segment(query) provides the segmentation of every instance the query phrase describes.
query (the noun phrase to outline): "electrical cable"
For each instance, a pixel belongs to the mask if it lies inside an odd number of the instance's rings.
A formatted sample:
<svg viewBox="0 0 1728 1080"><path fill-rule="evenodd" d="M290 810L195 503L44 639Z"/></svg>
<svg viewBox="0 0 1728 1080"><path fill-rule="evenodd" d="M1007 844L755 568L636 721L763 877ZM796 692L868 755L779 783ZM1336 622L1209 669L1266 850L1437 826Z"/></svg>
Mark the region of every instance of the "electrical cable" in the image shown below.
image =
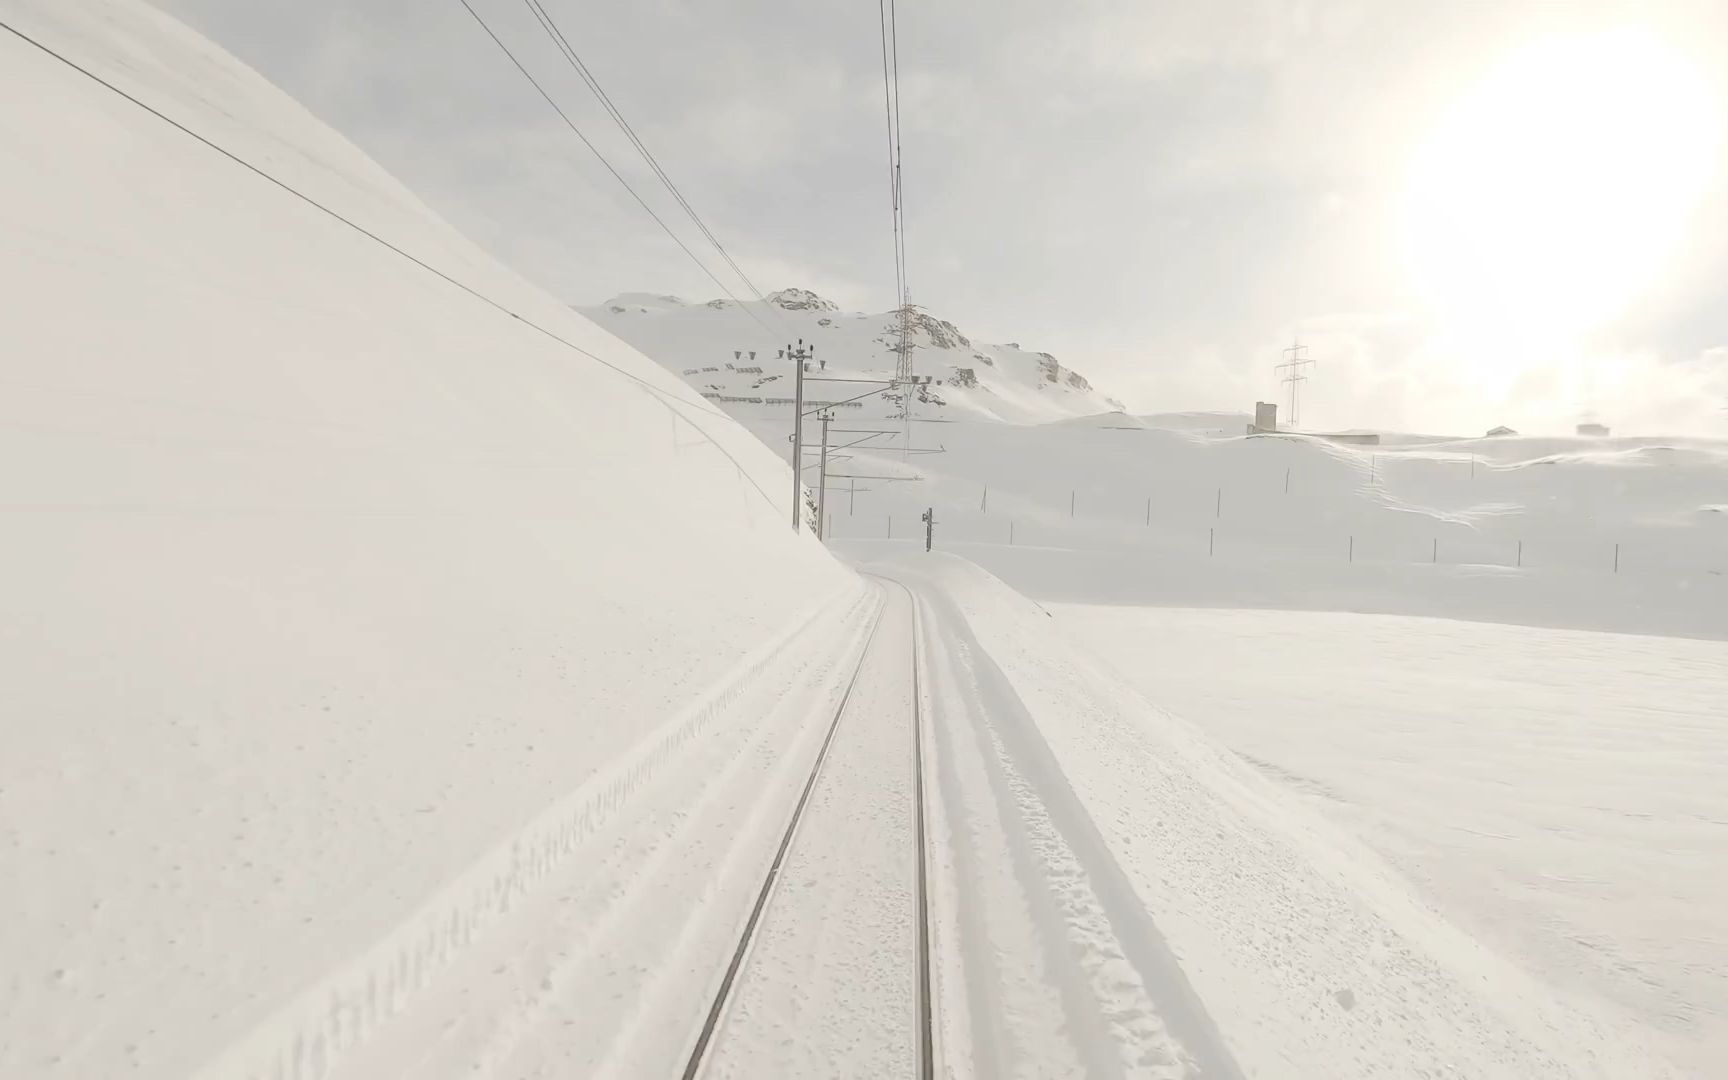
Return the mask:
<svg viewBox="0 0 1728 1080"><path fill-rule="evenodd" d="M588 138L547 91L467 0L457 0L461 4L507 57L511 63L542 97L571 131L655 222L718 288L766 332L773 334L773 330L742 302L675 233Z"/></svg>
<svg viewBox="0 0 1728 1080"><path fill-rule="evenodd" d="M331 218L516 321L631 381L701 433L738 471L769 505L778 505L733 455L678 406L692 406L702 413L730 420L725 412L675 397L647 380L587 350L414 255L164 113L7 22L0 20L1 28L256 175Z"/></svg>
<svg viewBox="0 0 1728 1080"><path fill-rule="evenodd" d="M527 6L579 76L690 219L757 300L767 303L767 298L744 272L683 194L581 58L540 0L523 0Z"/></svg>

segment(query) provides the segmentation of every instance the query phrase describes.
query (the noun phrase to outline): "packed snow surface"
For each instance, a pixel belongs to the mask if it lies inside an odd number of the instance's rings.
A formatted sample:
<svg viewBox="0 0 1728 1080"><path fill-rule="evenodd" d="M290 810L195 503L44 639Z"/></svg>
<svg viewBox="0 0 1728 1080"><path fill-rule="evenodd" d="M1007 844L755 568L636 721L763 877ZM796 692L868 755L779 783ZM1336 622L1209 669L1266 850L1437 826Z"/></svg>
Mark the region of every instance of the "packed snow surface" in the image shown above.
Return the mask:
<svg viewBox="0 0 1728 1080"><path fill-rule="evenodd" d="M1069 633L1103 656L1142 693L1176 710L1285 792L1365 841L1416 886L1427 902L1551 987L1556 996L1584 997L1641 1028L1697 1078L1715 1076L1728 1058L1728 844L1728 643L1543 629L1392 616L1061 605L1052 609ZM1220 655L1237 657L1226 680L1215 669Z"/></svg>

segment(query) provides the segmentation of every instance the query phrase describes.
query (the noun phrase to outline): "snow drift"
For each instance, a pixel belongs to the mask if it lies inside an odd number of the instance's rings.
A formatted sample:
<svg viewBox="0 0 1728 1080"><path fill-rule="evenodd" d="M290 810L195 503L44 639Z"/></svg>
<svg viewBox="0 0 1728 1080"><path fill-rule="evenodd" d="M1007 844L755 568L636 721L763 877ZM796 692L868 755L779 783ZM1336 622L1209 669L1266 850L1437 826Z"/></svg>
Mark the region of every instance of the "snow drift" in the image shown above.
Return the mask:
<svg viewBox="0 0 1728 1080"><path fill-rule="evenodd" d="M814 543L787 528L784 464L681 382L467 243L361 153L221 50L134 0L6 0L0 45L0 286L8 307L0 363L0 596L0 1073L9 1076L184 1076L399 927L437 890L511 847L535 817L701 699L812 609L860 586ZM305 195L302 199L124 97L119 90Z"/></svg>

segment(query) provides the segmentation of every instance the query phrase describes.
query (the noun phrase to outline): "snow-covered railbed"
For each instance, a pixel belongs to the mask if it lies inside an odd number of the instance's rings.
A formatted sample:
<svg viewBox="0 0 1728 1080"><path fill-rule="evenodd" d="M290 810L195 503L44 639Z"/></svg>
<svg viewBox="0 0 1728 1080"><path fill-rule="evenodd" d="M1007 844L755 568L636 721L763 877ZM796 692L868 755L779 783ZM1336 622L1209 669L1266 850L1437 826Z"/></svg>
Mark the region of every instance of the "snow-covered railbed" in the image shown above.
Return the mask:
<svg viewBox="0 0 1728 1080"><path fill-rule="evenodd" d="M973 812L994 800L1021 839L981 830L947 850L975 853L980 873L996 873L1003 893L959 910L962 919L993 920L979 941L1015 943L1014 922L1044 938L1052 979L1031 977L1023 947L1001 957L965 946L960 966L1003 968L994 997L974 993L991 979L966 980L986 1034L973 1037L973 1050L988 1049L994 1024L1026 1020L1005 1045L1042 1044L1044 1075L1102 1068L1127 1072L1157 1056L1084 1059L1082 1047L1135 1045L1118 1026L1099 1044L1077 1023L1048 1026L1054 1008L1075 1021L1074 1003L1103 984L1121 993L1110 1016L1157 1020L1134 1033L1148 1051L1168 1040L1199 1059L1209 1024L1244 1076L1280 1078L1454 1075L1520 1079L1679 1075L1627 1018L1554 988L1442 915L1369 849L1196 729L1155 707L1061 633L1046 613L960 559L917 559L915 574L950 607L953 649L969 655L986 704L967 751L954 736L937 744L937 757L986 776L952 804ZM1107 927L1128 961L1123 978L1088 985L1083 930ZM1209 667L1220 680L1254 659L1246 654L1212 656ZM1041 902L1027 882L1065 880L1055 870L1065 863L1076 871ZM1226 1065L1201 1061L1188 1075L1225 1075ZM1012 764L987 788L990 755ZM1023 784L1040 792L1034 808L1014 801ZM946 783L938 826L954 829ZM942 1031L953 1044L951 1012ZM1156 957L1161 940L1172 963ZM1049 934L1058 925L1078 934Z"/></svg>
<svg viewBox="0 0 1728 1080"><path fill-rule="evenodd" d="M682 1035L702 1012L707 985L749 905L832 711L854 667L878 600L870 593L803 626L798 639L768 654L609 768L430 902L412 920L208 1065L203 1075L463 1076L643 1075L676 1073Z"/></svg>
<svg viewBox="0 0 1728 1080"><path fill-rule="evenodd" d="M923 588L926 657L930 678L936 868L933 874L942 1057L954 1075L1041 1077L1065 1076L1226 1077L1241 1075L1207 1015L1040 738L1034 719L939 585Z"/></svg>
<svg viewBox="0 0 1728 1080"><path fill-rule="evenodd" d="M913 632L911 603L903 588L886 586L886 609L845 708L788 855L702 1066L704 1077L835 1076L916 1076L921 1035L917 983L920 967L914 801L914 710L911 672Z"/></svg>

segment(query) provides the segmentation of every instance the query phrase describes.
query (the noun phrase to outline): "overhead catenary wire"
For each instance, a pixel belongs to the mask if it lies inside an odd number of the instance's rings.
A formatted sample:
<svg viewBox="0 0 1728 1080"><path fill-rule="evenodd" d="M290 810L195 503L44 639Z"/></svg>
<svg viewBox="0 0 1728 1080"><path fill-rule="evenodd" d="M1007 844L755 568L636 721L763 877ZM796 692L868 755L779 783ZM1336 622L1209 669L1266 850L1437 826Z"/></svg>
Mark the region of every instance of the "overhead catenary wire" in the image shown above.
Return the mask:
<svg viewBox="0 0 1728 1080"><path fill-rule="evenodd" d="M899 274L902 285L902 303L910 303L910 290L907 263L903 171L903 154L901 140L901 96L899 80L897 19L897 11L894 0L888 0L893 86L893 114L895 181L895 198L899 228Z"/></svg>
<svg viewBox="0 0 1728 1080"><path fill-rule="evenodd" d="M490 307L555 342L628 379L698 431L737 469L739 474L768 504L776 503L731 452L679 407L689 406L698 412L729 420L726 413L706 405L690 402L599 356L418 257L158 109L138 97L7 22L0 19L0 28L63 64L332 219Z"/></svg>
<svg viewBox="0 0 1728 1080"><path fill-rule="evenodd" d="M757 300L767 303L767 298L738 264L670 177L570 42L541 0L523 0L568 62L696 227Z"/></svg>
<svg viewBox="0 0 1728 1080"><path fill-rule="evenodd" d="M610 162L504 42L468 0L458 0L518 71L554 111L568 128L692 262L730 299L765 331L773 335L773 329L741 301L688 246Z"/></svg>
<svg viewBox="0 0 1728 1080"><path fill-rule="evenodd" d="M908 298L905 252L898 71L897 16L892 0L878 0L883 64L883 80L891 202L891 217L894 249L897 307L904 307Z"/></svg>

